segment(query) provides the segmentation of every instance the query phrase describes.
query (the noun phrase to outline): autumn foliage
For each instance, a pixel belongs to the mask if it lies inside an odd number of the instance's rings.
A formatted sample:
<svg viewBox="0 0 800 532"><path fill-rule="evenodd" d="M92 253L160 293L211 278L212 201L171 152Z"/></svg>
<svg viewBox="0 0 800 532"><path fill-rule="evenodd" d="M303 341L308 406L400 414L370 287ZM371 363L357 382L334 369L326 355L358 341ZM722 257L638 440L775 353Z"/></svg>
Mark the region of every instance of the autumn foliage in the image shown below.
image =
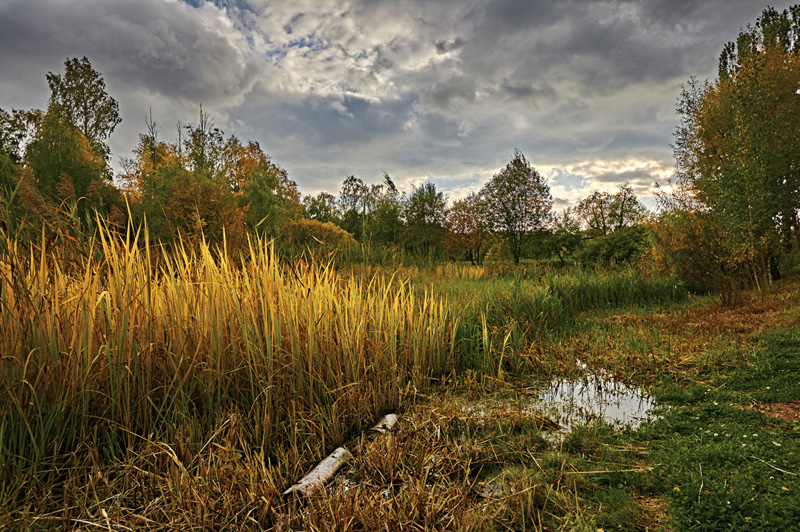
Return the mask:
<svg viewBox="0 0 800 532"><path fill-rule="evenodd" d="M701 88L693 82L685 89L678 107L683 119L677 135L676 153L680 180L671 198L664 198L665 213L659 233L677 268L689 268L705 271L714 288L726 291L742 283L751 283L761 289L779 276L789 257L796 255L800 239L798 216L800 212L800 27L800 5L788 11L765 10L756 25L743 31L736 42L726 45L720 60L720 75L714 83Z"/></svg>

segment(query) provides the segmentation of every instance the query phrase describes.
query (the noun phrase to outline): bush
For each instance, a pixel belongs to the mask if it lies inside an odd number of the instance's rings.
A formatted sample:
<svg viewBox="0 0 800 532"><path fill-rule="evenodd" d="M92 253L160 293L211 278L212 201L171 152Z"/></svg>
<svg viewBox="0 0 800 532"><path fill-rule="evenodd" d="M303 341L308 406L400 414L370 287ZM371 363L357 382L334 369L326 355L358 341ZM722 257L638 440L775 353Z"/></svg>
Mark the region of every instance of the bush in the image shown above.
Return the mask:
<svg viewBox="0 0 800 532"><path fill-rule="evenodd" d="M585 264L610 265L629 264L637 262L642 255L646 252L649 246L649 230L643 226L619 228L603 237L599 237L589 242L579 255L580 261Z"/></svg>
<svg viewBox="0 0 800 532"><path fill-rule="evenodd" d="M328 255L341 253L353 248L356 244L353 235L330 222L322 222L311 219L301 219L291 223L287 227L287 239L297 254L305 255L309 252L316 255L323 254Z"/></svg>
<svg viewBox="0 0 800 532"><path fill-rule="evenodd" d="M725 236L708 214L701 211L690 211L677 210L663 214L651 227L654 235L653 262L657 273L677 276L682 279L692 292L719 292L727 303L735 301L737 292L747 284L746 273L731 257L725 248L724 242Z"/></svg>

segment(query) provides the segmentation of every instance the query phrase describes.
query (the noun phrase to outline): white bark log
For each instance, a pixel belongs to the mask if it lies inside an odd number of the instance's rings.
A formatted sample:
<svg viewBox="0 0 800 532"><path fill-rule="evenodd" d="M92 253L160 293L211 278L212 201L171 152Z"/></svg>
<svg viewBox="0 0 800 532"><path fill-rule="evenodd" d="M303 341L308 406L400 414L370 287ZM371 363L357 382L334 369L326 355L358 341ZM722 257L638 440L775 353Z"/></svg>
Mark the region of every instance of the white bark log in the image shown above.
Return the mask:
<svg viewBox="0 0 800 532"><path fill-rule="evenodd" d="M283 494L284 498L293 495L309 497L321 490L352 457L351 453L344 447L339 447L321 462L309 473L303 477L300 481L289 488ZM385 435L391 432L398 423L398 417L394 414L387 414L379 420L379 422L368 431L371 436L380 435Z"/></svg>
<svg viewBox="0 0 800 532"><path fill-rule="evenodd" d="M284 498L293 494L297 494L303 497L310 497L321 489L335 476L336 472L352 458L351 453L343 447L339 447L321 462L309 473L305 476L296 484L287 489L283 494Z"/></svg>
<svg viewBox="0 0 800 532"><path fill-rule="evenodd" d="M377 433L381 435L385 435L392 431L398 420L397 416L394 414L387 414L381 418L377 424L370 429L373 433Z"/></svg>

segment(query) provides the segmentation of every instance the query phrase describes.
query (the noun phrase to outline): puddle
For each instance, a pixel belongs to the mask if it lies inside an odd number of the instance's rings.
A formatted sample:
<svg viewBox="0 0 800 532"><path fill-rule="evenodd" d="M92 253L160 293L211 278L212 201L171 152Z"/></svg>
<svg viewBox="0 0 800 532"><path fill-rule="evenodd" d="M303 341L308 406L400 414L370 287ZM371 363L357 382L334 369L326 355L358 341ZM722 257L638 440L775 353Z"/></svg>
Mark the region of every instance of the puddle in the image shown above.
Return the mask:
<svg viewBox="0 0 800 532"><path fill-rule="evenodd" d="M653 397L638 387L626 385L604 374L587 371L583 378L572 380L556 380L541 388L537 393L522 400L513 400L489 397L476 401L467 401L461 410L470 417L477 426L484 426L486 422L492 423L499 416L519 416L535 418L545 439L558 439L575 427L600 420L619 430L636 428L644 422L658 417L653 413L656 406Z"/></svg>
<svg viewBox="0 0 800 532"><path fill-rule="evenodd" d="M532 407L551 418L557 423L564 426L569 430L576 426L583 425L595 420L601 420L617 429L636 428L642 423L655 418L653 411L656 405L654 399L641 389L623 384L610 377L597 373L589 373L579 380L557 380L541 390Z"/></svg>
<svg viewBox="0 0 800 532"><path fill-rule="evenodd" d="M529 388L513 395L489 394L477 400L460 395L456 399L463 420L478 427L499 423L504 424L522 419L533 419L540 431L541 437L551 445L562 443L569 432L574 428L599 420L619 430L636 428L643 422L657 418L653 411L657 405L652 397L640 388L624 384L601 372L591 372L583 365L584 375L581 379L553 381L532 394ZM479 498L486 500L504 496L510 488L506 476L508 470L504 467L503 472L495 477L477 480L472 489ZM426 457L424 485L429 490L441 485L445 480L437 470L437 463L442 459L437 453ZM355 489L371 489L369 483L353 480L341 475L327 489L328 493L342 493ZM397 497L400 492L408 487L405 482L400 485L392 485L379 491L379 496L385 499ZM460 435L460 444L466 445L470 437L467 430Z"/></svg>

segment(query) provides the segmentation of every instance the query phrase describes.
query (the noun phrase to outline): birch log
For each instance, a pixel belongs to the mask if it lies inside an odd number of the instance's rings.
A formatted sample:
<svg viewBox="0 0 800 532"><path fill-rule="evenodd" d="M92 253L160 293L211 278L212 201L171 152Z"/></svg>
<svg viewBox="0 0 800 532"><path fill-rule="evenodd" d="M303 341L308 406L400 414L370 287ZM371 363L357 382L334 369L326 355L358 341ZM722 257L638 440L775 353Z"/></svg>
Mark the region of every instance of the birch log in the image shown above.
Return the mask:
<svg viewBox="0 0 800 532"><path fill-rule="evenodd" d="M394 414L387 414L381 418L377 424L370 429L374 434L379 434L384 436L392 431L398 420L397 416Z"/></svg>
<svg viewBox="0 0 800 532"><path fill-rule="evenodd" d="M283 494L284 498L294 494L304 497L310 497L321 489L334 477L336 473L346 462L352 458L351 454L345 447L339 447L321 462L309 473L305 476L296 484L287 489Z"/></svg>
<svg viewBox="0 0 800 532"><path fill-rule="evenodd" d="M304 497L309 497L319 491L334 477L338 470L352 458L352 454L344 447L339 447L321 462L309 473L303 477L300 481L289 488L283 494L284 498L295 494ZM396 414L386 414L369 431L372 437L389 434L398 422Z"/></svg>

